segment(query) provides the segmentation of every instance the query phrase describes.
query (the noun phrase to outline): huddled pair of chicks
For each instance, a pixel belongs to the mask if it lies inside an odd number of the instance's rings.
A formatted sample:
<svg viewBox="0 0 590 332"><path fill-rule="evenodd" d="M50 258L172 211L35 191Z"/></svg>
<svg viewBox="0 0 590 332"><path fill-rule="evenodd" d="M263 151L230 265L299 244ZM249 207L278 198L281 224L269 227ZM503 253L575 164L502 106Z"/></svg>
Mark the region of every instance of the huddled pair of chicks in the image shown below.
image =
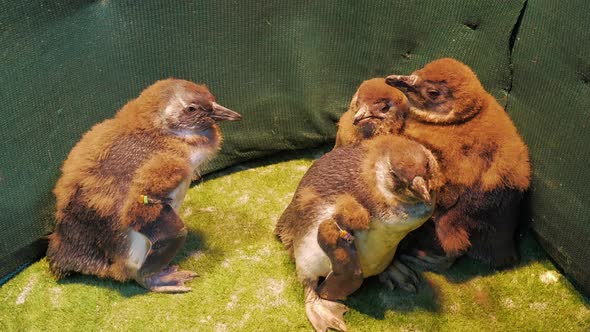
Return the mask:
<svg viewBox="0 0 590 332"><path fill-rule="evenodd" d="M424 268L439 270L449 267L455 258L465 254L499 268L512 264L517 260L515 241L520 199L531 181L528 150L509 117L493 97L486 92L471 69L456 60L447 58L434 61L409 76L393 75L363 82L354 96L348 111L340 118L335 148L314 163L301 181L292 201L281 217L275 230L294 258L298 276L305 288L306 314L316 331L325 331L329 328L346 331L343 314L348 308L339 302L359 288L364 278L378 274L381 281L409 290L415 290L416 277L413 271L394 257L399 244L404 261Z"/></svg>

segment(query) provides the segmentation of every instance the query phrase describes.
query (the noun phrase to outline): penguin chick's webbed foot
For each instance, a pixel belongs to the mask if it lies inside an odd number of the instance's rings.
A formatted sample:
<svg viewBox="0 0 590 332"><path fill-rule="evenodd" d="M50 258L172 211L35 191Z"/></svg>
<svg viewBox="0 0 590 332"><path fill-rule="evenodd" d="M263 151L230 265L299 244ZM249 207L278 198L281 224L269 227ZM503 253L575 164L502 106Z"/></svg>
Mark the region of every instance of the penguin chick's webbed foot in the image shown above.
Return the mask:
<svg viewBox="0 0 590 332"><path fill-rule="evenodd" d="M326 300L319 297L315 290L314 283L310 282L305 286L305 302L306 314L309 320L316 331L321 332L329 331L327 329L334 329L340 331L347 331L343 316L349 309L343 304L335 301Z"/></svg>
<svg viewBox="0 0 590 332"><path fill-rule="evenodd" d="M191 271L179 271L177 266L166 267L171 261L175 255L185 242L187 231L184 227L177 235L167 239L158 240L154 244L144 235L136 231L130 230L130 254L127 265L130 270L135 271L134 279L142 286L150 291L166 293L181 293L191 291L190 287L185 286L185 282L192 280L198 275Z"/></svg>
<svg viewBox="0 0 590 332"><path fill-rule="evenodd" d="M450 268L455 261L457 257L445 255L438 255L434 253L421 250L412 250L410 254L404 254L400 255L399 259L406 264L414 266L423 270L439 272L443 272Z"/></svg>
<svg viewBox="0 0 590 332"><path fill-rule="evenodd" d="M189 281L198 276L195 272L189 271L179 271L176 265L164 269L159 272L144 278L142 282L145 286L147 288L154 292L169 293L182 293L191 291L191 287L185 286L185 282Z"/></svg>
<svg viewBox="0 0 590 332"><path fill-rule="evenodd" d="M407 292L416 293L418 284L419 284L420 280L414 271L402 263L399 259L395 258L392 263L388 266L386 270L379 274L379 281L384 284L388 286L390 289L399 288Z"/></svg>
<svg viewBox="0 0 590 332"><path fill-rule="evenodd" d="M156 222L141 227L139 232L129 228L129 257L127 263L128 268L134 273L134 278L139 284L148 289L155 292L176 293L187 292L192 289L183 283L197 277L196 273L189 271L179 271L177 266L167 267L184 244L188 232L182 221L169 205L164 205Z"/></svg>

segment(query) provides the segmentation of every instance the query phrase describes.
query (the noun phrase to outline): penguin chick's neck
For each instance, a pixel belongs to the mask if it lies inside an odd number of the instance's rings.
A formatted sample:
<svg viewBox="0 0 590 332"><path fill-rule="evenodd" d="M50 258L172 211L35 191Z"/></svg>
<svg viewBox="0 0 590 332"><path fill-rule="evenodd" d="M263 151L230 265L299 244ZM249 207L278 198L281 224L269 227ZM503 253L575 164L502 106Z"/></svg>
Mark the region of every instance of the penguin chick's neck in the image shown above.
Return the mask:
<svg viewBox="0 0 590 332"><path fill-rule="evenodd" d="M188 157L188 162L192 170L193 176L185 179L168 195L172 200L171 207L178 212L192 180L196 179L201 177L200 172L200 166L215 156L221 145L222 137L218 126L213 127L202 131L198 133L192 132L188 132L170 131L171 134L189 144L190 150Z"/></svg>
<svg viewBox="0 0 590 332"><path fill-rule="evenodd" d="M169 131L170 134L181 139L187 143L196 147L211 148L215 151L219 149L222 142L222 138L220 129L218 125L214 125L208 128L198 131L191 130L171 129Z"/></svg>
<svg viewBox="0 0 590 332"><path fill-rule="evenodd" d="M198 170L199 166L214 156L221 147L222 139L221 132L218 126L215 125L209 128L198 132L185 130L170 130L170 134L182 140L190 146L190 154L189 159L193 172Z"/></svg>

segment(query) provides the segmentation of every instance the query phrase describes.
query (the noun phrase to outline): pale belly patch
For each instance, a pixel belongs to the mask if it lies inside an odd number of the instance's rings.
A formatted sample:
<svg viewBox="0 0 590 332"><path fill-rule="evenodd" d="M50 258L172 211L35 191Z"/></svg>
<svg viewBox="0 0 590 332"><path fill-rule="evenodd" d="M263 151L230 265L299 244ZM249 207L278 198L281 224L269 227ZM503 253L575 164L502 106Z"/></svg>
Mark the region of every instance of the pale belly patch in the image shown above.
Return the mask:
<svg viewBox="0 0 590 332"><path fill-rule="evenodd" d="M384 271L391 262L393 258L399 243L408 233L422 225L432 215L432 208L423 205L395 215L391 215L386 218L372 218L369 229L365 231L358 231L354 233L355 238L354 242L360 261L364 277L374 276ZM315 218L316 225L310 227L310 231L297 241L294 245L294 255L298 277L302 280L309 279L313 280L318 278L327 276L332 270L331 263L328 257L318 244L318 227L322 221L330 218L334 212L334 207L330 206Z"/></svg>
<svg viewBox="0 0 590 332"><path fill-rule="evenodd" d="M168 196L172 201L170 204L173 209L178 213L186 194L191 182L191 177L185 179L173 190L172 190ZM189 157L189 164L191 168L193 173L198 172L198 168L205 162L209 159L212 153L210 149L204 148L195 148L191 153Z"/></svg>
<svg viewBox="0 0 590 332"><path fill-rule="evenodd" d="M401 216L392 216L388 218L372 218L369 229L365 231L355 232L355 239L354 243L358 253L364 277L374 276L384 271L392 261L399 243L409 232L421 226L431 215L431 209L424 207L423 211L412 211L412 217L407 215Z"/></svg>

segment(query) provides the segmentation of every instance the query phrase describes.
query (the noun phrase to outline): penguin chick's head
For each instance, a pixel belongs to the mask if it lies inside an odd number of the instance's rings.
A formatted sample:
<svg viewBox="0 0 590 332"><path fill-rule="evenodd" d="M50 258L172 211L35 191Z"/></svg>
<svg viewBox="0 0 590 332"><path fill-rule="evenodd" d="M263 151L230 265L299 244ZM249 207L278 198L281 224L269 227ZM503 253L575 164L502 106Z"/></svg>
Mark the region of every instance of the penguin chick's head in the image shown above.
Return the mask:
<svg viewBox="0 0 590 332"><path fill-rule="evenodd" d="M364 142L369 155L367 161L374 166L375 179L378 190L386 197L407 203L423 202L429 205L434 205L436 192L441 188L442 180L437 161L431 152L419 143L400 136L386 135Z"/></svg>
<svg viewBox="0 0 590 332"><path fill-rule="evenodd" d="M395 131L399 130L408 111L407 99L401 91L388 85L383 78L374 78L365 81L360 85L352 100L351 107L356 111L353 124L359 128L364 138L372 137L386 129Z"/></svg>
<svg viewBox="0 0 590 332"><path fill-rule="evenodd" d="M447 124L465 121L477 114L485 106L487 93L482 86L474 72L466 65L456 60L449 58L443 58L431 62L408 76L400 75L391 75L386 78L386 83L403 91L409 100L411 116L424 122Z"/></svg>
<svg viewBox="0 0 590 332"><path fill-rule="evenodd" d="M213 127L217 122L225 120L234 121L241 119L241 115L217 103L215 97L205 85L200 85L189 81L171 78L156 82L142 92L138 98L130 103L135 115L142 119L134 119L140 121L147 119L151 119L150 125L179 134L197 134Z"/></svg>

